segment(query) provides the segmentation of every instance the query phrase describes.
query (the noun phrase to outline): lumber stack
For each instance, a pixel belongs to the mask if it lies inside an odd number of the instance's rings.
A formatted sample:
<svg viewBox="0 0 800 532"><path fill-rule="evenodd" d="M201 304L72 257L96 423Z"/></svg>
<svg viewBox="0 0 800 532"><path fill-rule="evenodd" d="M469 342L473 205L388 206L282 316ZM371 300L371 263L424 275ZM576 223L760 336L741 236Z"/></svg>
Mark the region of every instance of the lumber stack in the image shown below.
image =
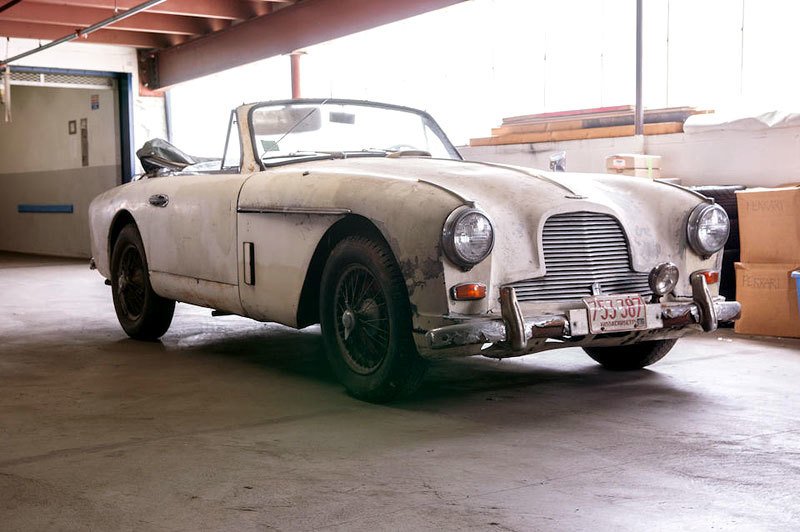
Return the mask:
<svg viewBox="0 0 800 532"><path fill-rule="evenodd" d="M470 139L470 146L490 146L516 144L630 136L634 135L634 107L629 105L586 109L526 115L504 118L501 126L492 130L492 137ZM683 122L691 115L714 112L707 110L701 110L691 107L672 107L674 108L649 109L644 111L644 135L653 135L683 132Z"/></svg>

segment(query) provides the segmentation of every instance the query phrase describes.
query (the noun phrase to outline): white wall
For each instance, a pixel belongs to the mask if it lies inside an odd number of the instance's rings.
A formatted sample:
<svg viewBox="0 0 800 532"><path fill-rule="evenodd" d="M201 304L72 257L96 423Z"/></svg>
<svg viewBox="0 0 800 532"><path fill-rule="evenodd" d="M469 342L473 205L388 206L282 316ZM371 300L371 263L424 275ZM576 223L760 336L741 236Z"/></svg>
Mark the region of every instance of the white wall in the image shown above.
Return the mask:
<svg viewBox="0 0 800 532"><path fill-rule="evenodd" d="M129 73L133 75L134 110L133 115L133 144L137 148L153 137L166 138L166 122L163 97L142 96L138 94L138 76L137 57L135 48L95 44L67 43L21 59L17 64L21 66L101 71ZM39 44L37 40L12 38L8 42L9 49L8 57L36 48ZM1 48L4 52L7 40L0 35ZM138 172L142 170L136 160ZM11 64L12 71L15 64Z"/></svg>
<svg viewBox="0 0 800 532"><path fill-rule="evenodd" d="M567 152L567 171L605 173L605 156L621 153L644 153L662 156L661 176L665 178L680 178L683 185L739 184L750 186L777 186L790 183L800 183L800 128L782 128L766 131L716 131L635 137L579 140L559 142L481 147L460 147L459 150L466 159L512 164L548 170L550 154L561 151Z"/></svg>
<svg viewBox="0 0 800 532"><path fill-rule="evenodd" d="M13 123L0 122L0 250L68 256L89 257L88 204L94 196L117 185L119 181L119 137L117 92L111 89L86 89L13 86ZM70 204L74 206L74 213L18 213L19 204ZM86 119L88 132L88 166L83 166L80 125L81 119ZM93 94L99 97L99 109L91 109L90 99ZM74 119L77 131L70 135L68 125Z"/></svg>
<svg viewBox="0 0 800 532"><path fill-rule="evenodd" d="M430 111L457 144L463 144L473 137L485 137L505 116L635 103L635 0L474 0L308 48L302 63L303 96L361 98L409 105ZM787 0L645 0L644 5L644 103L646 107L693 106L725 110L800 110L800 69L792 67L792 53L800 44L796 28L800 15L800 3ZM189 151L205 151L208 130L200 127L206 115L213 115L213 128L233 105L289 95L289 58L280 56L175 87L176 143ZM200 105L206 112L198 115Z"/></svg>
<svg viewBox="0 0 800 532"><path fill-rule="evenodd" d="M63 170L82 167L80 127L80 119L86 119L88 128L89 166L119 166L119 145L117 109L118 104L116 90L110 89L45 88L41 87L13 86L13 122L6 123L0 120L0 174ZM93 95L98 96L99 109L91 110L90 99ZM76 134L69 134L68 124L73 119L76 123Z"/></svg>
<svg viewBox="0 0 800 532"><path fill-rule="evenodd" d="M13 123L0 123L0 250L67 256L86 257L90 255L87 211L89 203L97 195L120 183L120 155L118 97L116 90L46 88L11 85ZM136 148L152 137L167 137L163 97L139 97L136 50L132 48L88 44L68 43L22 59L19 66L131 73L133 77L133 142ZM73 204L73 214L17 213L18 204ZM8 44L8 57L38 47L38 41L23 39L1 39L3 48ZM89 134L89 167L82 167L80 145L80 118L87 118ZM89 99L91 94L100 95L100 110L90 110ZM78 131L75 135L68 135L68 120L76 120Z"/></svg>

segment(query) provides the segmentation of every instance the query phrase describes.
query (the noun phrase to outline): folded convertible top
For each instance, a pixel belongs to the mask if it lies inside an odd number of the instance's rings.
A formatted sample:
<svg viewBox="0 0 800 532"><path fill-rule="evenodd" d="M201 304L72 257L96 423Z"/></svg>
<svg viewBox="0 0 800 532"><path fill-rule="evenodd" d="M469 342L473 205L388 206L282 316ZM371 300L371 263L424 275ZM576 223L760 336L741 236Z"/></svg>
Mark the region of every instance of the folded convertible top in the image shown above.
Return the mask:
<svg viewBox="0 0 800 532"><path fill-rule="evenodd" d="M174 170L181 170L188 166L207 161L214 160L212 158L193 156L186 154L167 141L159 138L155 138L146 142L136 153L141 162L144 171L149 174L154 173L161 169Z"/></svg>

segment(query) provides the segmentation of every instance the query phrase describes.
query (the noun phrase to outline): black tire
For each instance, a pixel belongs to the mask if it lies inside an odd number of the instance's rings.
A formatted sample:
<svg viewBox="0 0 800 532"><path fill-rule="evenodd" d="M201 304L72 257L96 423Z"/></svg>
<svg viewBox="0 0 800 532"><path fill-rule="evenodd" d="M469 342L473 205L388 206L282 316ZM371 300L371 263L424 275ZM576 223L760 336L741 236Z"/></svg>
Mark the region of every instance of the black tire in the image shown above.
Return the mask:
<svg viewBox="0 0 800 532"><path fill-rule="evenodd" d="M406 287L396 262L386 245L364 237L352 236L344 239L335 247L328 259L322 275L320 299L320 320L323 338L329 361L336 375L350 394L357 398L372 402L384 402L411 394L421 382L428 364L419 355L413 340L411 314Z"/></svg>
<svg viewBox="0 0 800 532"><path fill-rule="evenodd" d="M584 347L583 350L593 359L607 369L617 371L627 371L640 369L655 363L664 357L673 347L678 339L670 339L641 342L634 344L622 346L598 347Z"/></svg>
<svg viewBox="0 0 800 532"><path fill-rule="evenodd" d="M132 338L140 340L155 340L161 337L169 328L174 313L175 301L163 298L155 293L150 284L145 253L141 237L136 227L132 224L124 227L119 234L113 248L111 260L111 282L113 302L118 319L124 331Z"/></svg>

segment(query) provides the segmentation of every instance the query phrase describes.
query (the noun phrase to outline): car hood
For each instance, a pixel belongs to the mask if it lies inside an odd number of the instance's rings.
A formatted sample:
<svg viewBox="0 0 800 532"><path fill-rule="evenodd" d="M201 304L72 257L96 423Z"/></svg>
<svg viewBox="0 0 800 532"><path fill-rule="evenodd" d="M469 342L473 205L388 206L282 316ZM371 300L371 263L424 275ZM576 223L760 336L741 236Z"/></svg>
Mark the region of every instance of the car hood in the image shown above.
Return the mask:
<svg viewBox="0 0 800 532"><path fill-rule="evenodd" d="M643 178L604 174L555 173L520 167L483 162L447 160L418 157L396 158L358 158L291 165L293 170L321 172L334 176L358 178L362 184L377 179L412 181L434 187L464 203L473 202L491 218L496 229L495 257L507 265L502 281L506 282L543 275L544 260L541 255L540 236L545 220L554 214L582 211L607 213L620 221L630 243L633 268L638 271L648 271L659 262L670 261L680 264L685 260L687 219L693 208L706 199L680 187Z"/></svg>

